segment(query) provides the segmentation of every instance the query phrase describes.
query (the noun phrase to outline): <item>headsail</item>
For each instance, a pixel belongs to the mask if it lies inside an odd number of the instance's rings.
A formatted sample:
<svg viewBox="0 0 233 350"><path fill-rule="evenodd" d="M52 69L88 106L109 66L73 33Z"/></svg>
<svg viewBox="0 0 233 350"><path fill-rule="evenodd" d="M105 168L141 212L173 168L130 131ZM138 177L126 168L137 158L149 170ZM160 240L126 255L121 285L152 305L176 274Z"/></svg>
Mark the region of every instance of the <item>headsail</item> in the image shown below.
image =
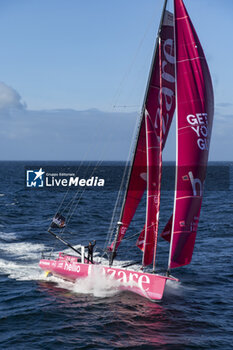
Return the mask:
<svg viewBox="0 0 233 350"><path fill-rule="evenodd" d="M143 254L142 265L146 266L152 263L153 259L153 269L155 269L155 262L159 222L160 200L162 165L163 123L163 114L167 112L167 101L163 95L163 80L162 82L163 73L162 48L164 48L164 44L161 37L159 37L159 77L160 81L159 100L159 104L160 104L158 121L159 125L155 128L147 109L145 112L146 143L147 155L147 197L146 218L145 225L141 233L137 242L138 247L143 250ZM172 17L170 23L172 26ZM174 84L174 79L172 81Z"/></svg>
<svg viewBox="0 0 233 350"><path fill-rule="evenodd" d="M175 36L176 58L177 96L177 144L176 177L176 189L173 216L169 263L169 268L173 268L189 264L191 260L194 247L201 206L204 182L205 179L213 117L214 107L213 91L211 79L204 53L194 28L182 0L174 0L175 18Z"/></svg>
<svg viewBox="0 0 233 350"><path fill-rule="evenodd" d="M152 263L153 257L155 258L156 247L157 243L158 227L159 216L160 200L161 169L161 162L162 144L161 140L162 132L158 135L156 134L154 126L150 117L147 111L145 113L145 118L147 153L147 197L146 220L144 228L141 234L140 234L138 247L143 250L143 256L142 263L144 266ZM162 131L162 125L160 125L160 131Z"/></svg>
<svg viewBox="0 0 233 350"><path fill-rule="evenodd" d="M147 154L146 139L145 118L146 112L150 117L150 127L154 129L154 137L160 137L160 132L162 136L161 145L163 149L169 131L175 108L175 70L174 47L173 15L165 9L167 1L165 1L164 9L161 20L161 23L158 36L161 38L161 73L160 71L158 45L158 39L156 45L150 73L142 111L142 116L130 174L128 184L120 218L120 225L115 239L110 248L115 252L120 244L140 202L143 194L147 186ZM157 174L161 172L160 165L157 164L156 157L154 162ZM154 213L153 221L156 220L157 213ZM159 122L162 116L162 123ZM163 105L162 110L161 114L161 105Z"/></svg>

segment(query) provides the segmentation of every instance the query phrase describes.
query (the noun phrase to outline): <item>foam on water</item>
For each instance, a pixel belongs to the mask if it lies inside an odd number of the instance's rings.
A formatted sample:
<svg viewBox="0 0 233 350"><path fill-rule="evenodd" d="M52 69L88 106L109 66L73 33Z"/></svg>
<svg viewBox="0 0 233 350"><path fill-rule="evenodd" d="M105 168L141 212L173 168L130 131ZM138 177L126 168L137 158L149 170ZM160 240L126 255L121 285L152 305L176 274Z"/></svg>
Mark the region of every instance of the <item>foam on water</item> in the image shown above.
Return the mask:
<svg viewBox="0 0 233 350"><path fill-rule="evenodd" d="M17 237L16 233L12 232L8 232L8 233L1 231L0 232L0 239L5 241L9 241L16 240L17 238ZM3 225L0 225L0 227L3 227ZM1 248L1 244L0 246Z"/></svg>
<svg viewBox="0 0 233 350"><path fill-rule="evenodd" d="M99 298L104 298L114 296L120 292L119 288L119 284L118 282L107 277L97 273L97 274L86 277L78 280L74 283L67 281L61 279L53 276L46 278L47 281L56 283L59 288L66 289L72 292L71 293L92 295Z"/></svg>
<svg viewBox="0 0 233 350"><path fill-rule="evenodd" d="M96 297L110 297L119 293L119 285L120 285L118 281L114 280L108 276L104 276L100 271L99 269L95 269L94 274L92 274L86 278L84 279L77 280L74 285L73 291L76 293L80 293L91 294L95 296Z"/></svg>
<svg viewBox="0 0 233 350"><path fill-rule="evenodd" d="M0 272L3 274L7 274L9 278L20 280L40 280L44 278L44 274L39 267L38 264L41 254L41 253L46 247L42 244L36 244L25 242L15 242L17 236L15 232L9 233L0 232L0 239L5 241L0 243L0 250L1 254L0 265Z"/></svg>
<svg viewBox="0 0 233 350"><path fill-rule="evenodd" d="M103 275L98 267L97 267L94 273L84 278L79 279L74 282L66 281L61 278L53 276L49 276L45 277L45 274L39 275L39 279L44 281L56 283L57 287L71 291L72 293L81 294L86 294L101 298L110 297L119 293L120 291L119 287L120 283L113 279L108 276Z"/></svg>
<svg viewBox="0 0 233 350"><path fill-rule="evenodd" d="M5 243L0 245L0 250L1 250L9 255L14 256L21 260L37 259L40 254L43 250L44 246L43 244L35 244L24 242L18 242L16 243Z"/></svg>
<svg viewBox="0 0 233 350"><path fill-rule="evenodd" d="M16 262L0 259L0 272L3 274L7 274L9 278L22 281L37 280L42 280L45 278L43 272L36 263L26 265L20 264Z"/></svg>
<svg viewBox="0 0 233 350"><path fill-rule="evenodd" d="M183 289L181 283L181 282L171 280L167 280L165 288L164 295L165 297L169 295L177 296L181 296L183 293Z"/></svg>

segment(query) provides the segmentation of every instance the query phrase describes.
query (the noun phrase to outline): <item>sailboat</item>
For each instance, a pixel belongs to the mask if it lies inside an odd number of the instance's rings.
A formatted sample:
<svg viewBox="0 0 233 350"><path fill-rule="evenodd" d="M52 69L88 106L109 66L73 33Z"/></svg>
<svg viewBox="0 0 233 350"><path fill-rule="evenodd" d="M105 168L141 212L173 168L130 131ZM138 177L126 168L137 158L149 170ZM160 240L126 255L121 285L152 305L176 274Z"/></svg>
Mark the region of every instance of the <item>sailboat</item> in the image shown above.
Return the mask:
<svg viewBox="0 0 233 350"><path fill-rule="evenodd" d="M118 221L114 239L108 248L109 258L109 264L99 264L89 261L83 249L79 250L75 248L52 231L50 226L50 232L78 254L70 255L60 252L57 259L40 259L40 267L53 275L72 281L99 273L109 277L118 282L121 289L128 290L153 300L160 300L163 296L165 285L168 280L178 281L175 277L171 277L171 270L189 264L192 258L200 215L209 149L214 110L214 103L212 83L208 67L202 47L184 4L182 0L174 0L174 13L167 10L167 0L165 0L158 32L142 109L139 127L120 216ZM176 166L174 203L173 212L160 236L171 244L168 259L168 270L163 274L157 274L155 268L158 236L162 167L162 152L164 148L175 111L176 111ZM139 272L132 269L115 266L115 257L145 191L146 191L146 211L145 224L138 238L136 244L142 253L142 268ZM151 272L144 271L145 267L151 267Z"/></svg>

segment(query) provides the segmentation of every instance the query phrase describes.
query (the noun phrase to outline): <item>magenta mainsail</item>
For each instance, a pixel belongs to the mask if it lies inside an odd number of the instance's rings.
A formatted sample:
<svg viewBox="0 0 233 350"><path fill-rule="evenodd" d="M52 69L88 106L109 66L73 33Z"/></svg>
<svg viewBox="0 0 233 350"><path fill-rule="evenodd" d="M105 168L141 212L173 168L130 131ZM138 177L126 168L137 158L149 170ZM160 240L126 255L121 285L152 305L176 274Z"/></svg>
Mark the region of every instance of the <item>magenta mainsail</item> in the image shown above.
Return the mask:
<svg viewBox="0 0 233 350"><path fill-rule="evenodd" d="M158 44L154 55L145 99L139 133L136 146L124 204L120 220L122 224L120 225L118 236L115 242L115 251L116 250L124 236L127 229L133 217L144 192L147 187L147 174L148 164L145 123L145 115L147 112L150 117L150 127L153 131L154 138L159 138L162 134L162 147L164 147L175 109L175 68L174 45L173 15L169 12L165 10L160 33L161 39L161 67L160 69L159 59ZM158 177L158 172L161 172L160 166L157 161L158 155L151 158L150 165L156 173L152 176ZM157 220L157 216L155 212L147 214L154 217L153 222ZM144 258L147 260L146 265L151 259L153 255L152 251L149 254L150 258ZM154 248L154 243L147 246ZM111 250L114 246L112 242ZM160 120L162 116L162 123ZM148 239L154 241L154 239Z"/></svg>
<svg viewBox="0 0 233 350"><path fill-rule="evenodd" d="M176 187L171 237L169 263L169 268L173 268L189 264L191 260L193 252L200 213L209 148L213 117L214 104L212 83L204 53L194 28L182 0L174 0L175 18L175 33L177 92L177 136Z"/></svg>

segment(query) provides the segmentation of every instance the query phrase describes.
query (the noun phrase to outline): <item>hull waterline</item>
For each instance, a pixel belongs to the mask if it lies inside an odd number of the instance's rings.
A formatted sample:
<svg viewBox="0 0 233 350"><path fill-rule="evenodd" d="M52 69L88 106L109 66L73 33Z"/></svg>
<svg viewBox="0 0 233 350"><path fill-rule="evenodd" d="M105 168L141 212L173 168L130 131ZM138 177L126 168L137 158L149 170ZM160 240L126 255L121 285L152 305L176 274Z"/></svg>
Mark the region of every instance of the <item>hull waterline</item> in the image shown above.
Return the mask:
<svg viewBox="0 0 233 350"><path fill-rule="evenodd" d="M61 253L60 252L58 259L54 260L45 259L41 259L39 265L44 271L49 272L53 275L72 282L84 278L91 277L100 279L108 277L107 278L114 281L114 288L121 290L127 290L152 300L162 300L163 294L167 279L177 281L177 279L156 274L146 273L115 267L110 267L100 264L91 264L79 262L79 258Z"/></svg>

